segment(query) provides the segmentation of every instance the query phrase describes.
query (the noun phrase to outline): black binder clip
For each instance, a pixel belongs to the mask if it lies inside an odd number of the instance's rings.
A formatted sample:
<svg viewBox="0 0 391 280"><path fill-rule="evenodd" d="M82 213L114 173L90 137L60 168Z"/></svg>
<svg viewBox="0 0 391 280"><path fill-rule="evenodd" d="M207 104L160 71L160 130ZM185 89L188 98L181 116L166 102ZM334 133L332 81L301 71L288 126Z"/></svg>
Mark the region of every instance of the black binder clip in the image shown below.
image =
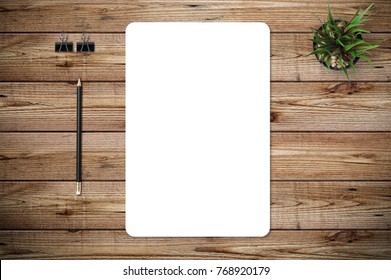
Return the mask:
<svg viewBox="0 0 391 280"><path fill-rule="evenodd" d="M61 33L60 36L60 42L56 42L55 45L55 52L72 52L73 50L73 46L72 42L68 42L68 34L66 33Z"/></svg>
<svg viewBox="0 0 391 280"><path fill-rule="evenodd" d="M77 45L77 52L94 52L95 48L95 44L93 42L89 42L90 37L88 33L82 33L82 34L81 38L82 42L78 42Z"/></svg>

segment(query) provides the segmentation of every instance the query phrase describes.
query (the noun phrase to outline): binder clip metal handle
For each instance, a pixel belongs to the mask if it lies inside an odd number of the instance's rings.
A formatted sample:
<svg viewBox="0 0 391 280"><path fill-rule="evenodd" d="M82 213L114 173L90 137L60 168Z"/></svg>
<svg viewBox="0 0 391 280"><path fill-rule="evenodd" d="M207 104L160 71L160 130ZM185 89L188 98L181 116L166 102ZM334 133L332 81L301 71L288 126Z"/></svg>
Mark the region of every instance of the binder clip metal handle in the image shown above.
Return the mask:
<svg viewBox="0 0 391 280"><path fill-rule="evenodd" d="M73 50L73 46L72 42L68 42L68 34L63 32L63 33L60 34L60 41L55 43L55 52L72 52Z"/></svg>
<svg viewBox="0 0 391 280"><path fill-rule="evenodd" d="M95 48L95 44L94 43L89 41L90 39L89 33L82 33L81 39L82 41L77 43L77 52L94 52Z"/></svg>

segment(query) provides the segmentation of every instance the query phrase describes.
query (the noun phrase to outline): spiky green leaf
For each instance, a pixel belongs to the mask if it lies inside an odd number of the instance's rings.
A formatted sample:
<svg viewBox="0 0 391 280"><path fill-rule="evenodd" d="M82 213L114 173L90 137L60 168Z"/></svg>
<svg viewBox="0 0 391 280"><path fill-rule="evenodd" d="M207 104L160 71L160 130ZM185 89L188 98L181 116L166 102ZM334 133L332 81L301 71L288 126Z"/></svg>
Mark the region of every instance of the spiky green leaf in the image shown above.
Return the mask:
<svg viewBox="0 0 391 280"><path fill-rule="evenodd" d="M345 45L344 50L347 51L348 51L354 47L355 47L362 44L367 44L364 40L358 39L357 41L351 44Z"/></svg>
<svg viewBox="0 0 391 280"><path fill-rule="evenodd" d="M373 3L367 7L364 11L364 12L357 14L356 17L355 17L351 20L351 24L359 24L366 20L362 18L366 15L366 14L374 5Z"/></svg>
<svg viewBox="0 0 391 280"><path fill-rule="evenodd" d="M344 67L342 67L342 69L348 80L350 83L350 78L348 74L347 69Z"/></svg>

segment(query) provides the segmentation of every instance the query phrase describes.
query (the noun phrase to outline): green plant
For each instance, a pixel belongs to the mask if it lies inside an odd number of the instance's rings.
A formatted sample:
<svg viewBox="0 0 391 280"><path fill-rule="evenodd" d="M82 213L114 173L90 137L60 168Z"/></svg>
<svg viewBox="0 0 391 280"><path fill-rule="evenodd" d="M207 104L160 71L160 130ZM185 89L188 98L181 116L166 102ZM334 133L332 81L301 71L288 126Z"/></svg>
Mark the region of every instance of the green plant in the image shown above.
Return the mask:
<svg viewBox="0 0 391 280"><path fill-rule="evenodd" d="M362 28L363 23L367 21L369 16L365 14L375 5L371 4L362 12L358 9L352 19L348 22L340 18L334 19L329 6L328 9L328 18L323 22L321 27L318 29L311 28L314 35L313 39L309 39L313 42L314 51L309 54L310 55L315 54L318 60L323 64L327 65L328 69L332 68L333 69L342 70L350 81L347 69L351 67L355 72L356 70L354 64L361 58L371 64L368 51L378 47L383 41L376 42L372 44L364 41L361 34L370 32Z"/></svg>

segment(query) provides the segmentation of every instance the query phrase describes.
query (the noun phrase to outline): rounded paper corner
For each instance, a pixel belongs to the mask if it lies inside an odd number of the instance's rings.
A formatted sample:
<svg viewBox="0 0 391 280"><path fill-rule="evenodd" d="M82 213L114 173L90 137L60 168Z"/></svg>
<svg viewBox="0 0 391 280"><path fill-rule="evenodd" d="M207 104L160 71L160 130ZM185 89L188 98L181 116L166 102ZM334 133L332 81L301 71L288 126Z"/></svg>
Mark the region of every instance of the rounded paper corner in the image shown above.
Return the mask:
<svg viewBox="0 0 391 280"><path fill-rule="evenodd" d="M126 224L126 229L125 227L126 232L129 236L134 238L141 237L143 236L136 233L138 232L133 231L135 230L133 229L132 229L128 226Z"/></svg>
<svg viewBox="0 0 391 280"><path fill-rule="evenodd" d="M126 213L125 226L125 230L127 234L131 237L137 238L138 237L143 237L143 235L138 231L137 230L137 225L135 225L132 221L131 217L127 216L127 214ZM126 212L128 212L128 209L126 209Z"/></svg>
<svg viewBox="0 0 391 280"><path fill-rule="evenodd" d="M267 23L263 22L259 22L258 24L259 24L263 31L268 31L266 32L270 34L271 30L270 31L270 27Z"/></svg>
<svg viewBox="0 0 391 280"><path fill-rule="evenodd" d="M140 25L140 22L132 22L128 24L125 31L126 33L126 34L130 32L135 28Z"/></svg>
<svg viewBox="0 0 391 280"><path fill-rule="evenodd" d="M262 229L259 235L259 237L267 237L265 236L269 235L270 231L270 223L268 226Z"/></svg>

